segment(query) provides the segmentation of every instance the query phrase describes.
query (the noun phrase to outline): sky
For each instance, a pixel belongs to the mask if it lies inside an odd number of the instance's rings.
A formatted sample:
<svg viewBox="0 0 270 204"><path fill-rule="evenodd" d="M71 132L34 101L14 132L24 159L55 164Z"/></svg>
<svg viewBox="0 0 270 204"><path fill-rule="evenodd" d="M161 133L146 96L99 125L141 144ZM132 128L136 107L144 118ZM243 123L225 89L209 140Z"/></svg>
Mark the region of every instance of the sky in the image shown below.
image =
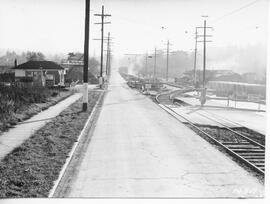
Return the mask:
<svg viewBox="0 0 270 204"><path fill-rule="evenodd" d="M165 49L167 39L171 42L171 50L182 50L191 51L194 47L194 34L196 26L203 26L203 15L207 15L207 26L214 28L208 30L207 34L212 35L211 40L214 42L208 43L208 47L224 47L233 45L244 46L248 44L266 43L268 8L268 0L156 0L91 0L90 27L90 55L95 56L99 56L100 50L100 41L94 41L93 38L100 38L100 25L93 24L101 21L100 17L93 16L96 13L100 13L102 4L105 6L105 13L113 15L105 19L112 23L105 25L105 36L110 31L113 38L113 44L112 48L115 56L121 56L125 54L141 54L153 52L154 48L161 49ZM0 0L0 49L4 49L24 51L29 50L44 52L46 54L63 53L83 51L84 33L85 0ZM199 34L202 34L201 29Z"/></svg>

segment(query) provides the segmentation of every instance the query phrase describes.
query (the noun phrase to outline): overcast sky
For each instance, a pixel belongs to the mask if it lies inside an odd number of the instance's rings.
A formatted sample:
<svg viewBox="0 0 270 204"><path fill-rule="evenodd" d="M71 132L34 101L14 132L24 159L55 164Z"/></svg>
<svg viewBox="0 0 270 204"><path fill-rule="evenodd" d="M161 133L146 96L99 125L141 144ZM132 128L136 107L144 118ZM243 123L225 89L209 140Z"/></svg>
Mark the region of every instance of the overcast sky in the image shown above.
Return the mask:
<svg viewBox="0 0 270 204"><path fill-rule="evenodd" d="M109 30L114 38L114 44L113 48L115 55L120 55L126 53L139 53L152 52L156 46L158 49L165 48L165 42L169 39L173 45L170 49L177 50L189 50L194 48L194 37L195 27L204 25L202 15L208 15L207 24L215 28L208 33L213 35L212 42L207 46L220 46L253 44L266 42L267 21L268 13L268 0L262 0L155 0L91 0L91 11L90 38L100 38L100 25L94 25L93 22L100 22L100 17L94 17L93 14L101 11L101 5L105 5L105 12L111 14L112 17L105 19L113 23L105 26L105 35ZM45 54L58 52L65 53L75 51L83 51L84 29L84 8L85 0L0 0L0 49L36 50L44 52ZM100 51L100 42L91 40L90 43L90 55L98 56Z"/></svg>

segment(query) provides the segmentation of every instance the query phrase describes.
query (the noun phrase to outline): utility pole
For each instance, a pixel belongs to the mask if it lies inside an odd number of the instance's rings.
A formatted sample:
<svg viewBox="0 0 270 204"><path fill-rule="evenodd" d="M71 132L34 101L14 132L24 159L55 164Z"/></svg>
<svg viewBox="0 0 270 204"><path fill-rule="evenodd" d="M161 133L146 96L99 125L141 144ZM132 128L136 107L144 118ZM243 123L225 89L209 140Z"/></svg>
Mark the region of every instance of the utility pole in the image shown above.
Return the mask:
<svg viewBox="0 0 270 204"><path fill-rule="evenodd" d="M111 74L111 49L109 45L109 49L108 60L108 73L110 77Z"/></svg>
<svg viewBox="0 0 270 204"><path fill-rule="evenodd" d="M103 82L103 49L104 33L104 24L110 24L110 22L104 22L104 17L108 17L112 15L108 14L104 14L104 5L102 5L102 13L100 14L94 14L94 16L101 16L101 23L94 23L97 24L101 24L101 58L100 62L101 60L100 64L101 62L100 69L100 85L102 88Z"/></svg>
<svg viewBox="0 0 270 204"><path fill-rule="evenodd" d="M167 57L166 70L166 80L168 83L168 75L169 61L169 39L167 42Z"/></svg>
<svg viewBox="0 0 270 204"><path fill-rule="evenodd" d="M156 81L156 49L155 47L154 60L154 81Z"/></svg>
<svg viewBox="0 0 270 204"><path fill-rule="evenodd" d="M148 59L148 53L146 53L146 57L145 68L145 76L147 79L147 73Z"/></svg>
<svg viewBox="0 0 270 204"><path fill-rule="evenodd" d="M169 46L171 45L168 39L167 44L167 57L166 70L166 80L168 83L168 79L169 65L169 55L170 51L169 50Z"/></svg>
<svg viewBox="0 0 270 204"><path fill-rule="evenodd" d="M108 61L108 73L110 77L111 74L111 50L109 47Z"/></svg>
<svg viewBox="0 0 270 204"><path fill-rule="evenodd" d="M198 36L197 38L198 31L197 33L197 26L195 29L195 43L194 58L194 87L196 87L196 80L197 82L196 77L196 69L197 55L197 40Z"/></svg>
<svg viewBox="0 0 270 204"><path fill-rule="evenodd" d="M101 27L102 25L101 32L101 63L100 76L102 79L103 75L103 49L104 33L104 7L102 4L102 13L101 20L102 22Z"/></svg>
<svg viewBox="0 0 270 204"><path fill-rule="evenodd" d="M203 48L203 89L205 89L205 79L206 63L206 20L204 20L204 30L203 45L204 43Z"/></svg>
<svg viewBox="0 0 270 204"><path fill-rule="evenodd" d="M201 106L203 106L205 104L206 100L206 90L205 86L206 84L205 80L206 76L205 78L206 70L206 43L209 42L213 42L211 41L207 41L206 38L207 37L212 37L212 35L208 35L206 34L206 30L207 28L211 28L212 30L212 27L207 27L206 24L206 20L204 20L204 26L202 27L196 27L199 28L203 28L203 35L197 35L197 37L203 37L203 41L196 41L199 42L203 42L203 80L201 96L200 101L201 99ZM202 17L206 17L208 16L204 16Z"/></svg>
<svg viewBox="0 0 270 204"><path fill-rule="evenodd" d="M88 97L88 67L89 49L89 22L90 4L90 0L85 0L85 31L84 48L84 60L83 77L84 85L83 100L83 104L82 109L83 111L87 111Z"/></svg>
<svg viewBox="0 0 270 204"><path fill-rule="evenodd" d="M109 71L108 70L109 68L108 64L109 60L110 46L109 48L110 44L109 45L110 41L110 32L108 32L107 45L107 50L106 65L106 75L108 75Z"/></svg>
<svg viewBox="0 0 270 204"><path fill-rule="evenodd" d="M146 54L146 61L145 74L147 78L148 74L148 58L152 58L151 54L150 57L147 52Z"/></svg>

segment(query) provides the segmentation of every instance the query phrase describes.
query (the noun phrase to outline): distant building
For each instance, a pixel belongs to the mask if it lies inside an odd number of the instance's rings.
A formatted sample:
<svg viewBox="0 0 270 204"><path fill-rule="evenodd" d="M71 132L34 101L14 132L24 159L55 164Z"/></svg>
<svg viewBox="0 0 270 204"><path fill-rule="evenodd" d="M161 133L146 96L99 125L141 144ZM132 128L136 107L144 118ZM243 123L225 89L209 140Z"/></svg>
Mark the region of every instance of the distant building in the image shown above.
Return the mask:
<svg viewBox="0 0 270 204"><path fill-rule="evenodd" d="M11 69L15 70L15 82L24 84L25 83L31 83L32 85L41 86L52 86L57 85L64 86L64 77L65 71L63 67L54 62L50 61L28 61L28 62L18 65L14 64L16 66Z"/></svg>
<svg viewBox="0 0 270 204"><path fill-rule="evenodd" d="M84 64L84 55L81 53L70 53L69 52L68 57L69 58L62 60L61 65L66 66L64 67L69 68L75 66L83 66Z"/></svg>
<svg viewBox="0 0 270 204"><path fill-rule="evenodd" d="M210 71L214 71L212 72L216 75L214 76L217 77L227 75L231 75L235 73L231 70L229 69L217 69L215 70L208 70Z"/></svg>

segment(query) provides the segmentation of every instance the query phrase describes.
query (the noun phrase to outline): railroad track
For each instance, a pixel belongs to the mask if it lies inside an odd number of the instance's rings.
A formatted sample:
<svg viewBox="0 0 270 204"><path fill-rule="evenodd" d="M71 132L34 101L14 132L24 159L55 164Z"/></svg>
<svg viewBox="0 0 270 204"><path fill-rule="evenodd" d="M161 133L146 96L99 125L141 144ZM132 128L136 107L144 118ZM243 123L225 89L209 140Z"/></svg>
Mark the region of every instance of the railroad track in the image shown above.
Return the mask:
<svg viewBox="0 0 270 204"><path fill-rule="evenodd" d="M171 105L167 103L164 104L162 100L166 96L161 96L161 94L156 97L156 100L159 104L161 108L162 108L170 114L181 122L189 126L196 131L202 134L208 138L217 145L221 147L229 154L234 158L243 163L258 173L264 176L265 172L265 146L236 131L231 128L225 124L211 117L198 113L202 116L218 123L222 126L223 133L229 133L230 137L227 139L221 138L216 135L212 133L207 132L204 128L199 126L200 125L194 123L178 112L171 108ZM183 122L183 118L185 122ZM165 95L168 96L168 94Z"/></svg>
<svg viewBox="0 0 270 204"><path fill-rule="evenodd" d="M174 96L178 94L182 94L187 92L192 91L195 89L193 88L186 88L182 86L183 87L178 86L179 89L177 90L170 91L157 95L156 100L157 101L162 101L163 104L171 105L175 104L173 102ZM169 85L168 83L167 85Z"/></svg>

